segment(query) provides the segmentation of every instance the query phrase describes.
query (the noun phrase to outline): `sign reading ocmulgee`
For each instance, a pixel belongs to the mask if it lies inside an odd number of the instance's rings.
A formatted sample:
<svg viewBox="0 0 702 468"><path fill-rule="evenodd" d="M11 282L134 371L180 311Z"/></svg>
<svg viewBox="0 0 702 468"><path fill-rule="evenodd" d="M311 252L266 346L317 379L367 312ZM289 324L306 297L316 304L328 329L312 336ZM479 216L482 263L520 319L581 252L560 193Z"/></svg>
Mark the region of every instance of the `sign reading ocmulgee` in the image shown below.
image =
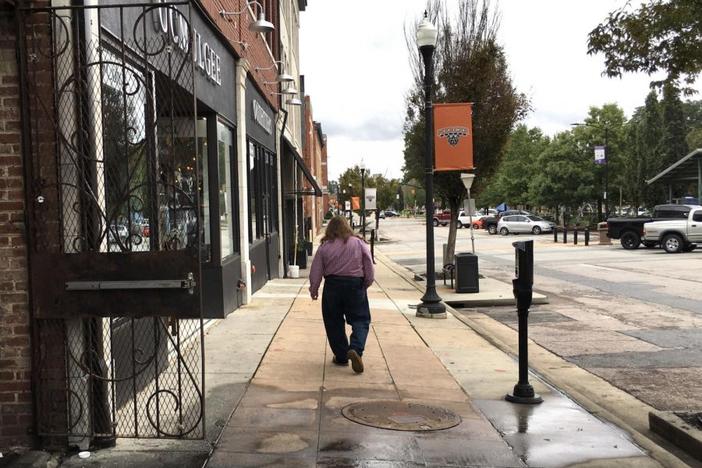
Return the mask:
<svg viewBox="0 0 702 468"><path fill-rule="evenodd" d="M183 53L189 53L190 33L188 22L184 15L173 7L163 8L156 8L153 10L154 20L154 27L157 33L164 35L170 43ZM206 40L203 40L201 34L193 28L194 63L199 70L211 81L220 86L222 82L221 75L221 58L213 49ZM156 3L163 3L163 0L157 0Z"/></svg>

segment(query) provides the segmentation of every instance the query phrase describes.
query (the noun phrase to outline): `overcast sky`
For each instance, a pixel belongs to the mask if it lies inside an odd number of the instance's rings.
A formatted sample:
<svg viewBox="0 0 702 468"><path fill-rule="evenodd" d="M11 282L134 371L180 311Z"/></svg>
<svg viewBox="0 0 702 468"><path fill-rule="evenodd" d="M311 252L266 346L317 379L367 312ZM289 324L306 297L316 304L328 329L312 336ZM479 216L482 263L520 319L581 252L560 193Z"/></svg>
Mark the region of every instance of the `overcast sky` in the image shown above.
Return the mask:
<svg viewBox="0 0 702 468"><path fill-rule="evenodd" d="M404 97L411 84L411 75L403 26L423 12L425 0L359 0L352 2L337 0L310 0L306 11L301 13L301 71L305 76L305 92L311 97L314 117L328 137L329 179L335 179L347 168L363 160L372 172L401 178L403 161L402 128L405 110ZM630 116L634 108L643 104L650 79L647 75L626 75L622 80L602 77L603 57L586 55L587 34L612 10L624 4L625 0L501 0L496 3L501 15L499 39L506 52L513 81L517 89L530 97L534 109L524 123L540 128L549 135L568 129L570 123L584 120L590 107L615 102ZM702 90L699 81L696 89Z"/></svg>

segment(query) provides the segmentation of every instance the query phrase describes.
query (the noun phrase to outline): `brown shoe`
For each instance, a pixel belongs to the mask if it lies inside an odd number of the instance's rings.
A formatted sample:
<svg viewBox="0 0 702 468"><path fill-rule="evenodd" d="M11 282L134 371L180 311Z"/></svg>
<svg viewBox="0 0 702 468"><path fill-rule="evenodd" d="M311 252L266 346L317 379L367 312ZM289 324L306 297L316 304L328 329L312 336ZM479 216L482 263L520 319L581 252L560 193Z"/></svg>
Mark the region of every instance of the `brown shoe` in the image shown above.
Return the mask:
<svg viewBox="0 0 702 468"><path fill-rule="evenodd" d="M349 363L348 360L344 361L338 361L335 355L332 360L332 363L338 366L344 366L348 367Z"/></svg>
<svg viewBox="0 0 702 468"><path fill-rule="evenodd" d="M364 367L363 362L361 357L354 349L350 349L347 354L348 357L351 362L352 368L355 373L361 373L364 371Z"/></svg>

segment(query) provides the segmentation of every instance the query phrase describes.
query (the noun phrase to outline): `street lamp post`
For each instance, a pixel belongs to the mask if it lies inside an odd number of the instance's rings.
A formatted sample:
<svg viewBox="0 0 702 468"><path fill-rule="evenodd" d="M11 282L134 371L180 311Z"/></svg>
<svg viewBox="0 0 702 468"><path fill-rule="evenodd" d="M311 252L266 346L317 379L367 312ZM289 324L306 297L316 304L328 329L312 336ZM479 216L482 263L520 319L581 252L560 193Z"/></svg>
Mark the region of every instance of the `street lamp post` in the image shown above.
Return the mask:
<svg viewBox="0 0 702 468"><path fill-rule="evenodd" d="M446 318L446 309L436 291L435 280L435 266L433 216L434 209L433 202L433 123L432 88L434 77L434 71L433 56L437 41L438 29L429 21L427 12L425 10L424 18L418 27L416 35L417 43L424 62L424 90L425 104L424 108L425 120L425 178L426 198L425 202L426 218L426 290L417 309L416 316L430 318Z"/></svg>
<svg viewBox="0 0 702 468"><path fill-rule="evenodd" d="M366 227L365 198L365 171L366 173L365 165L362 160L360 165L361 177L361 198L362 196L361 205L361 221L362 225L361 229L363 238L365 241L366 235L365 231Z"/></svg>
<svg viewBox="0 0 702 468"><path fill-rule="evenodd" d="M605 221L609 216L609 205L608 182L608 139L609 127L605 125L598 125L590 123L582 122L577 123L572 123L571 126L584 126L593 128L604 131L604 192L603 196L605 205ZM603 220L599 218L602 213L598 213L598 218L601 221Z"/></svg>

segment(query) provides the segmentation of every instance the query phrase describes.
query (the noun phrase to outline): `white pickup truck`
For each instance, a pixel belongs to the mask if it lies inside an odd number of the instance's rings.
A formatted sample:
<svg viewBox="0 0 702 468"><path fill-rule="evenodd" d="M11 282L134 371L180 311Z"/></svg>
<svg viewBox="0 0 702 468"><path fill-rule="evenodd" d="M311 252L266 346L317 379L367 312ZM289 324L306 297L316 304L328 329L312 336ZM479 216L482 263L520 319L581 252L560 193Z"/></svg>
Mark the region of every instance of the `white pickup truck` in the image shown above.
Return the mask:
<svg viewBox="0 0 702 468"><path fill-rule="evenodd" d="M675 219L649 222L644 224L642 240L645 242L660 243L664 250L669 253L689 252L695 249L698 243L702 243L702 206L693 206L686 219Z"/></svg>

